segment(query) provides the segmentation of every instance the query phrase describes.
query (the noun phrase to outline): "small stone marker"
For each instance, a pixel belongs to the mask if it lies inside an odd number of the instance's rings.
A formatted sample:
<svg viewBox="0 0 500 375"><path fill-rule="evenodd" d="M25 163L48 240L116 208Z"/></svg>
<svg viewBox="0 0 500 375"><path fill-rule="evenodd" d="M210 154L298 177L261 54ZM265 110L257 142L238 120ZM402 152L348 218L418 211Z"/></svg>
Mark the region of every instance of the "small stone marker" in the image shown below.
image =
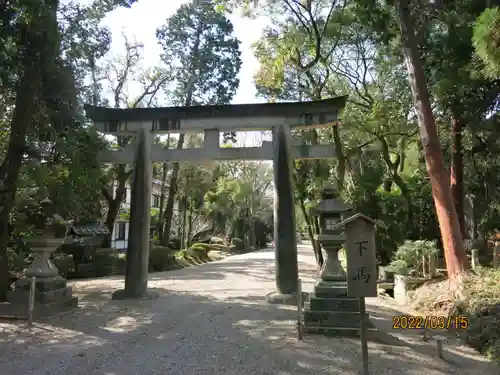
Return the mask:
<svg viewBox="0 0 500 375"><path fill-rule="evenodd" d="M342 224L344 224L346 229L346 246L347 268L347 293L349 297L377 297L377 267L375 245L375 224L373 220L366 216L358 213L345 220Z"/></svg>

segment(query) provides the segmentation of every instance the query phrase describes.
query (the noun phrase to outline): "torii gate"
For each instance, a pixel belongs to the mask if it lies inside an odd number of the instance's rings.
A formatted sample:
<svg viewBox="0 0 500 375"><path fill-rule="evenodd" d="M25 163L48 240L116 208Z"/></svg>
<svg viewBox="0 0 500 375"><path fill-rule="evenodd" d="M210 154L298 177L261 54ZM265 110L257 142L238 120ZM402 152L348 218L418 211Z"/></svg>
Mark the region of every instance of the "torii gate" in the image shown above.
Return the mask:
<svg viewBox="0 0 500 375"><path fill-rule="evenodd" d="M149 249L149 235L152 176L152 163L157 162L198 162L210 160L273 160L275 197L274 203L275 257L276 291L267 294L266 299L272 303L295 303L297 289L298 267L291 159L306 159L335 158L334 145L315 145L311 146L292 144L291 129L311 129L338 125L340 112L344 109L347 96L316 101L255 104L123 109L108 108L85 105L86 112L99 132L119 136L136 136L135 145L130 145L120 151L101 151L97 159L104 163L122 164L136 164L132 187L129 235L125 281L125 289L114 292L113 299L132 298L148 298L147 284ZM272 130L272 142L265 142L259 147L220 148L220 132L253 131ZM152 142L153 134L204 132L204 143L202 148L166 149Z"/></svg>

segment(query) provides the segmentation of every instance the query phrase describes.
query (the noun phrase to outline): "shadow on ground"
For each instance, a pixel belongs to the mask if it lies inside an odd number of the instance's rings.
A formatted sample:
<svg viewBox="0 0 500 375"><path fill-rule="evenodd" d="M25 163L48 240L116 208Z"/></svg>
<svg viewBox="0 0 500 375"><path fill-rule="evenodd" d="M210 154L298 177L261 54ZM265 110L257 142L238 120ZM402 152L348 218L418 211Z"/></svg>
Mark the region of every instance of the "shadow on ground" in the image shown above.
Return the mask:
<svg viewBox="0 0 500 375"><path fill-rule="evenodd" d="M95 281L89 284L81 283L77 291L80 297L80 308L72 313L37 324L29 331L23 323L0 323L0 363L3 373L12 375L41 374L98 374L102 375L163 374L224 374L231 375L262 374L285 375L316 374L360 374L361 364L359 340L307 335L303 341L297 341L294 320L297 314L293 308L266 304L263 297L265 293L259 283L254 289L237 290L228 295L219 292L226 288L229 292L234 281L245 277L249 283L262 279L266 289L274 278L273 261L267 259L269 252L263 251L245 259L230 259L193 268L152 275L151 284L159 292L160 296L157 300L133 301L111 301L111 293L118 285L114 277ZM370 343L371 374L457 374L450 363L439 361L419 348L407 344L385 345ZM481 369L484 363L470 358L467 368L474 369L474 374L499 374ZM183 290L185 283L201 283L210 281L210 288L193 291ZM393 310L372 309L372 316L392 319ZM314 271L302 265L305 279L313 281ZM146 356L149 360L147 367L143 360Z"/></svg>

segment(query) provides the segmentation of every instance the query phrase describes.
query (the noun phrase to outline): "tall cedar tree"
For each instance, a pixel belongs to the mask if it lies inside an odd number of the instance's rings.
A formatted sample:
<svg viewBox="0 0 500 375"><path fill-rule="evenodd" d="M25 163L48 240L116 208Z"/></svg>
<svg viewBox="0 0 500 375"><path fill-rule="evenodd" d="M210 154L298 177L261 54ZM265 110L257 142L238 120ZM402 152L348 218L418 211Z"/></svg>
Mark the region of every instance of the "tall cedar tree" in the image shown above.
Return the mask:
<svg viewBox="0 0 500 375"><path fill-rule="evenodd" d="M163 49L162 59L174 65L177 70L175 87L172 93L174 104L186 106L200 105L229 104L236 93L239 83L237 76L241 67L240 41L232 35L233 31L233 25L224 15L216 11L211 1L201 2L195 1L180 7L176 13L157 29L156 35L159 43ZM164 213L164 227L161 241L164 245L169 244L175 196L177 191L179 172L179 163L175 163L172 169L169 186L167 202ZM182 149L185 138L184 134L180 134L176 149Z"/></svg>

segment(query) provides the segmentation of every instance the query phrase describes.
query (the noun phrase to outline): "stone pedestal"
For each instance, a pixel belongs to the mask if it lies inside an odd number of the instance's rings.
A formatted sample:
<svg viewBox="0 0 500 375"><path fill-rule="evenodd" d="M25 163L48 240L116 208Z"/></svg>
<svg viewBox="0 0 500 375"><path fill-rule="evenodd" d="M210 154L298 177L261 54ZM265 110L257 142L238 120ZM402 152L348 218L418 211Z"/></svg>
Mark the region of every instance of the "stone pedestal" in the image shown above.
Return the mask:
<svg viewBox="0 0 500 375"><path fill-rule="evenodd" d="M347 289L346 274L339 261L338 254L341 246L330 245L325 247L327 258L320 274L320 278L316 283L314 287L314 292L310 296L310 302L306 306L304 312L304 331L310 333L318 333L330 335L357 335L360 328L360 313L359 298L347 297ZM341 242L343 239L343 235L331 235L333 241ZM366 314L365 319L369 324L368 314Z"/></svg>
<svg viewBox="0 0 500 375"><path fill-rule="evenodd" d="M72 296L72 289L67 286L66 279L58 275L58 270L50 258L51 254L63 243L64 239L60 238L45 238L41 237L30 240L30 248L35 254L35 259L26 272L26 276L19 279L15 282L13 291L9 291L7 295L7 303L0 304L0 313L9 316L14 316L22 318L26 318L28 314L29 296L32 277L36 277L35 292L35 302L33 314L34 318L45 318L54 316L73 308L78 305L78 298Z"/></svg>

